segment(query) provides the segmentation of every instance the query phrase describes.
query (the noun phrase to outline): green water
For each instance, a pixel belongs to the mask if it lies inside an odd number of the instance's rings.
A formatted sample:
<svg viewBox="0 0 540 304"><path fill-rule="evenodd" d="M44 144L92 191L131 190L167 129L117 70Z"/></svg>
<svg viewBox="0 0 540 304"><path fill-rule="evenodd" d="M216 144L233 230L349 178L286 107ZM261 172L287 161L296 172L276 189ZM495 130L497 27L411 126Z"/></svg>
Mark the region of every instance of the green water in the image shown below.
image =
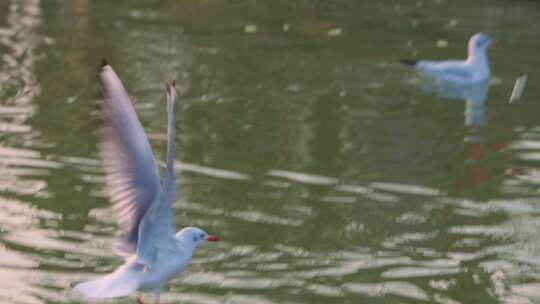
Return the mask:
<svg viewBox="0 0 540 304"><path fill-rule="evenodd" d="M112 271L122 261L108 249L117 230L115 219L104 191L104 177L93 132L100 126L96 102L101 96L96 76L101 58L106 57L126 84L161 167L165 158L166 106L164 83L175 78L181 95L178 103L175 144L181 170L176 211L176 226L197 225L224 241L199 249L189 270L166 286L162 303L442 303L540 303L540 91L537 83L540 76L540 3L533 1L436 1L300 0L249 1L201 0L175 1L3 0L0 4L0 303L87 303L70 291L70 284ZM493 78L479 125L469 125L464 117L465 103L422 91L422 80L395 60L404 57L440 59L464 57L468 37L481 30L497 38L500 45L489 51ZM530 77L522 100L508 103L515 79L524 74ZM134 303L133 297L106 303Z"/></svg>

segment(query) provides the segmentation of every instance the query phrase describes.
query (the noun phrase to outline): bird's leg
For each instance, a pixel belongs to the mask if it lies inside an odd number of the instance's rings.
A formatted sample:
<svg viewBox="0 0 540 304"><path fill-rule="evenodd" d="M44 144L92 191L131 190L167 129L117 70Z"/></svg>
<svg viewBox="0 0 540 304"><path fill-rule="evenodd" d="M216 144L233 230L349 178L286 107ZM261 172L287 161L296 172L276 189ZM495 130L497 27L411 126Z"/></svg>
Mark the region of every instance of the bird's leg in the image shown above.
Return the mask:
<svg viewBox="0 0 540 304"><path fill-rule="evenodd" d="M143 300L142 302L141 294L139 291L137 294L137 299L136 303L139 304L144 304Z"/></svg>
<svg viewBox="0 0 540 304"><path fill-rule="evenodd" d="M159 304L160 302L160 289L158 289L154 291L155 299L155 304Z"/></svg>

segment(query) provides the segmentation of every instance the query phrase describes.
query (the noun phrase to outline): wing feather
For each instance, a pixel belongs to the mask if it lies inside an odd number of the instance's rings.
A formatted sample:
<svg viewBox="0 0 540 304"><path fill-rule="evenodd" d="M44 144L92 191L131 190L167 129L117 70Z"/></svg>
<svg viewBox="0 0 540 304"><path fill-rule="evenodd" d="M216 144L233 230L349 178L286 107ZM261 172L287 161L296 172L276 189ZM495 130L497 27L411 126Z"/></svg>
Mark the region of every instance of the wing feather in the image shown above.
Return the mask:
<svg viewBox="0 0 540 304"><path fill-rule="evenodd" d="M470 69L464 61L452 60L446 61L439 61L441 62L433 61L421 61L415 66L418 70L431 76L440 77L453 77L468 78L472 77L472 73Z"/></svg>
<svg viewBox="0 0 540 304"><path fill-rule="evenodd" d="M101 133L101 153L105 165L107 177L106 176L107 191L116 210L122 233L116 248L123 248L118 253L124 255L128 253L135 253L138 242L138 233L141 220L156 198L160 190L160 181L156 163L150 145L129 98L120 80L110 65L104 63L99 76L102 86L104 100L102 104L104 123L104 127Z"/></svg>
<svg viewBox="0 0 540 304"><path fill-rule="evenodd" d="M168 126L167 135L168 139L167 152L167 162L165 172L165 180L164 189L145 215L141 222L141 227L139 231L139 242L137 250L137 261L142 264L152 267L158 255L158 250L169 250L173 249L174 231L173 216L174 212L173 205L175 201L176 191L174 166L173 162L174 156L174 101L176 93L174 84L167 87L168 117Z"/></svg>

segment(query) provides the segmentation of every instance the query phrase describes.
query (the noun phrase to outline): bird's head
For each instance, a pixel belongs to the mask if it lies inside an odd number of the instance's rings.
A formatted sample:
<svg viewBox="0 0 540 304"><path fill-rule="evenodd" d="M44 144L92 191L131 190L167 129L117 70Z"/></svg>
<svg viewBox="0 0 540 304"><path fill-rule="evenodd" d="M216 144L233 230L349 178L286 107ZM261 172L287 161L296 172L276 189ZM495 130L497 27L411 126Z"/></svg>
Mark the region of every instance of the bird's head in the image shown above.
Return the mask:
<svg viewBox="0 0 540 304"><path fill-rule="evenodd" d="M494 46L496 42L496 40L489 36L483 33L475 33L477 34L473 35L469 41L469 49L470 51L475 50L487 50L490 46Z"/></svg>
<svg viewBox="0 0 540 304"><path fill-rule="evenodd" d="M195 227L186 227L176 233L175 238L185 244L192 245L194 249L207 242L215 242L219 241L219 238L214 236L209 235L203 230L199 228Z"/></svg>

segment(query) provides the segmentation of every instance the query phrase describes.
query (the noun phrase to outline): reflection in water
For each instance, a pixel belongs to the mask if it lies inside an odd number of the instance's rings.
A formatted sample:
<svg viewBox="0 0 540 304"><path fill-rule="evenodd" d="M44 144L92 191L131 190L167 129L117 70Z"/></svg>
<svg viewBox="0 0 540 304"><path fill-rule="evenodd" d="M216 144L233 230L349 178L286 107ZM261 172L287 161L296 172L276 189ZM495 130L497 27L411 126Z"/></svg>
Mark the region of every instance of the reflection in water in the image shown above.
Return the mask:
<svg viewBox="0 0 540 304"><path fill-rule="evenodd" d="M45 221L54 222L59 218L59 214L33 208L31 203L26 200L31 198L37 200L46 198L50 196L44 176L50 174L50 170L62 166L58 163L44 158L42 153L35 151L37 133L27 122L35 113L34 99L42 92L35 73L35 65L38 59L37 48L41 43L43 38L36 33L36 29L41 23L41 14L40 1L36 0L3 1L0 8L0 90L0 192L4 195L0 196L0 287L0 303L42 303L40 294L50 293L40 286L39 280L44 277L37 269L41 263L54 263L45 256L36 255L34 248L47 248L53 243L56 234L55 230L40 229L35 226L37 222ZM12 198L15 194L20 200Z"/></svg>
<svg viewBox="0 0 540 304"><path fill-rule="evenodd" d="M440 96L452 99L465 101L465 120L464 124L471 129L477 129L485 126L485 105L489 92L489 82L484 82L479 84L469 85L462 85L454 83L440 81L435 83L432 89Z"/></svg>
<svg viewBox="0 0 540 304"><path fill-rule="evenodd" d="M467 129L467 133L464 139L464 153L465 175L459 177L457 184L452 187L454 192L459 192L468 191L488 182L494 177L494 168L490 168L487 162L488 156L492 151L496 152L505 147L507 145L500 142L492 143L489 137L489 131L486 131L486 103L489 92L490 86L488 82L472 85L462 85L451 82L438 81L427 88L442 97L465 102L464 119L464 125Z"/></svg>
<svg viewBox="0 0 540 304"><path fill-rule="evenodd" d="M0 24L0 50L4 50L0 62L0 169L2 173L0 177L0 190L23 195L46 196L46 182L35 177L47 174L47 169L61 166L53 161L43 159L41 153L30 149L33 144L37 134L27 122L30 117L34 115L35 107L31 102L42 92L33 69L37 58L36 49L41 42L41 38L34 31L41 22L39 1L31 0L24 1L11 1L0 14L0 20L6 20L6 25ZM20 138L24 139L21 143Z"/></svg>
<svg viewBox="0 0 540 304"><path fill-rule="evenodd" d="M488 154L489 146L487 134L484 130L486 121L485 116L485 103L488 95L489 87L487 83L461 89L461 98L465 100L466 104L465 115L465 125L468 129L468 135L464 138L465 148L465 162L470 179L468 181L464 178L464 183L470 182L471 186L475 187L491 179L490 168L486 167L485 160Z"/></svg>

